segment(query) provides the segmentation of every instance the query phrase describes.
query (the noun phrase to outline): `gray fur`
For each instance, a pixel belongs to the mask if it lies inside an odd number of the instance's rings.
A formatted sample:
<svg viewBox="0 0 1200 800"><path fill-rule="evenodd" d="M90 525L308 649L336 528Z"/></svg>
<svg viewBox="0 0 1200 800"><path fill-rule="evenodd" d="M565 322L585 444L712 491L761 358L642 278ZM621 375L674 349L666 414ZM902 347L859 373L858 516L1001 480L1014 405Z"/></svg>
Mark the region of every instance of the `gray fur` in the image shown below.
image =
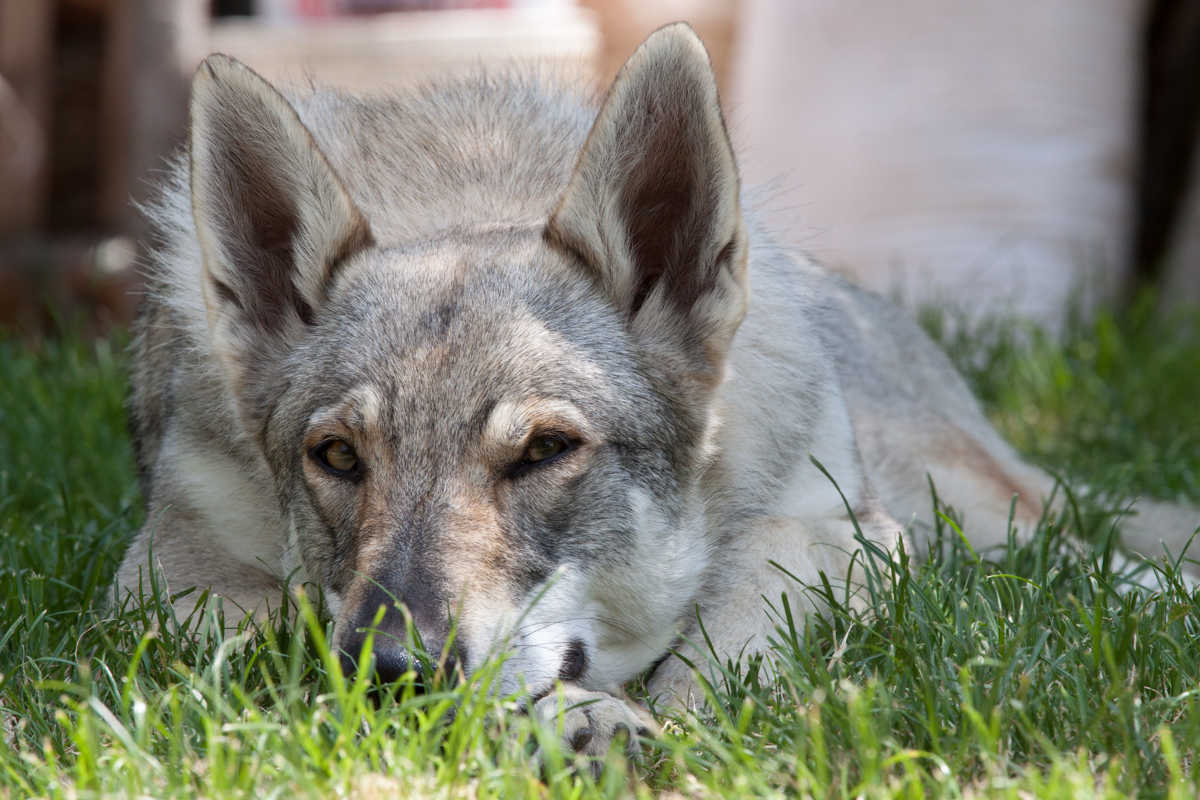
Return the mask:
<svg viewBox="0 0 1200 800"><path fill-rule="evenodd" d="M717 647L730 654L763 647L772 629L759 598L799 589L766 562L774 558L803 580L844 575L857 544L840 495L808 460L815 455L832 473L871 538L892 548L909 520L930 523L927 472L986 544L1004 539L1011 495L1020 495L1019 525L1032 525L1052 484L999 438L942 352L901 312L781 247L745 213L707 57L686 25L656 32L623 70L600 113L582 95L530 77L489 75L439 83L412 94L370 101L319 88L280 95L235 61L213 58L203 67L193 95L192 154L177 163L150 214L161 235L136 336L131 421L150 520L121 565L119 585L133 592L146 574L149 546L172 591L203 586L259 614L278 599L285 583L321 585L332 600L336 644L349 648L391 591L406 604L428 644L444 641L457 608L459 656L468 672L497 649L511 648L506 686L528 685L544 715L556 677L570 677L570 693L610 692L657 660L688 626L698 602ZM352 477L331 476L315 454L333 438L352 443L361 465ZM651 687L685 704L694 700L689 672L673 659L657 669ZM565 456L536 468L517 465L539 430L571 441ZM607 694L588 719L641 727L640 713ZM259 254L256 248L280 230L288 246ZM613 732L605 729L588 746L602 753ZM401 625L393 609L383 627Z"/></svg>

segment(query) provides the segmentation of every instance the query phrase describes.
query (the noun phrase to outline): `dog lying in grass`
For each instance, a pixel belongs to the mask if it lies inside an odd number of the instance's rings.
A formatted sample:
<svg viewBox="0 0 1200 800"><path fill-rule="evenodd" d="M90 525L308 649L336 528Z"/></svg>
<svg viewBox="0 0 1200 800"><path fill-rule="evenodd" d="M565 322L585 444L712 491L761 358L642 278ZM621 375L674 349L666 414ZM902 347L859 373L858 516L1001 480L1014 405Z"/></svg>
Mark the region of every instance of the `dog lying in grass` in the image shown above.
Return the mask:
<svg viewBox="0 0 1200 800"><path fill-rule="evenodd" d="M539 716L565 715L564 740L581 754L602 755L621 731L648 734L652 722L620 695L623 683L648 670L651 696L687 706L699 700L686 644L698 640L697 614L719 658L738 658L763 649L774 627L761 600L847 573L865 545L890 550L933 525L930 482L988 546L1035 525L1055 484L1001 440L941 351L900 311L774 243L744 205L708 55L682 23L656 31L628 61L597 110L572 92L522 76L488 76L370 101L322 89L285 95L235 60L213 55L192 84L189 148L149 213L161 235L136 336L131 422L149 520L122 563L117 592L140 592L152 567L174 592L202 586L249 612L264 613L289 585L321 588L334 623L334 643L351 671L370 631L378 678L393 681L413 666L404 631L409 619L428 647L467 674L502 651L505 689L526 688ZM1176 553L1199 519L1190 509L1147 503L1125 531L1128 545L1154 555L1161 535Z"/></svg>

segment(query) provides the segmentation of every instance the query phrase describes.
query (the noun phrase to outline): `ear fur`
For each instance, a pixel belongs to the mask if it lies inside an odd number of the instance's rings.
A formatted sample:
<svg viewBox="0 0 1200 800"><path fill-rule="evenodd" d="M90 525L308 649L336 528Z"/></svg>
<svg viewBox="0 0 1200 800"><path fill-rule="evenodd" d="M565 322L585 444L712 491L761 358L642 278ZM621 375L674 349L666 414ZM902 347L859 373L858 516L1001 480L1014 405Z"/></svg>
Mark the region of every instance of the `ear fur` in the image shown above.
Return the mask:
<svg viewBox="0 0 1200 800"><path fill-rule="evenodd" d="M373 242L369 226L311 135L287 100L261 77L234 59L214 54L201 65L192 84L189 137L192 205L203 259L202 281L213 348L237 397L246 402L248 378L280 358L303 331L326 298L327 288L343 260Z"/></svg>
<svg viewBox="0 0 1200 800"><path fill-rule="evenodd" d="M567 190L548 227L547 239L575 254L593 274L601 288L629 318L632 331L647 346L677 363L686 377L710 386L721 379L727 351L748 304L747 247L735 160L722 117L715 77L705 48L689 26L679 22L655 31L627 61L610 89L586 141Z"/></svg>

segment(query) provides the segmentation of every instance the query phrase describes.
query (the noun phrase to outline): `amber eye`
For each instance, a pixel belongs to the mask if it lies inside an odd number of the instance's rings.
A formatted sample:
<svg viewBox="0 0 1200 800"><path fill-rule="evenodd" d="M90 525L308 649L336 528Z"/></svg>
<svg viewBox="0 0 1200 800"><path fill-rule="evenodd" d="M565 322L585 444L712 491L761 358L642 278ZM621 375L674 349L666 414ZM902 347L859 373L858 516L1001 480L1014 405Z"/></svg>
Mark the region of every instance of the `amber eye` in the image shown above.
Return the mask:
<svg viewBox="0 0 1200 800"><path fill-rule="evenodd" d="M561 438L549 435L543 435L534 439L526 449L522 464L530 465L549 460L565 451L568 447L568 443Z"/></svg>
<svg viewBox="0 0 1200 800"><path fill-rule="evenodd" d="M344 440L335 439L318 446L314 452L315 458L322 464L333 472L343 474L356 472L359 463L357 455L352 446Z"/></svg>

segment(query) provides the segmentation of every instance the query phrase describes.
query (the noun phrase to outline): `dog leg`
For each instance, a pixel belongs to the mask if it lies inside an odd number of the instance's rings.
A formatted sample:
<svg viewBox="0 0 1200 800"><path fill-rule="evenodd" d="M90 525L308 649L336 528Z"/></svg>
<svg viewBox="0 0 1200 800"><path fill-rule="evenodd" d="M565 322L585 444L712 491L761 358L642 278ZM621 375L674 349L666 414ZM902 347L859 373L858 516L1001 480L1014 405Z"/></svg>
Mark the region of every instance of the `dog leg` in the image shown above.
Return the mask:
<svg viewBox="0 0 1200 800"><path fill-rule="evenodd" d="M771 613L764 600L781 613L780 596L786 592L791 610L799 615L822 610L807 586L820 586L822 572L834 588L845 587L852 560L858 554L851 580L855 582L862 577L862 546L855 538L855 527L849 518L804 523L790 518L764 518L753 523L738 539L736 553L731 553L726 582L701 603L702 633L694 621L684 636L697 647L706 648L705 633L722 665L766 651L780 619ZM704 705L704 696L693 670L677 657L670 657L655 670L648 687L655 703L677 708L697 709ZM855 515L865 537L891 552L901 537L900 524L872 504ZM702 672L713 654L686 645L681 650ZM861 605L861 591L852 583L847 589L850 605Z"/></svg>
<svg viewBox="0 0 1200 800"><path fill-rule="evenodd" d="M198 589L172 601L177 620L182 621L195 611L197 601L206 587L210 590L210 608L218 597L223 598L227 627L233 629L249 614L261 621L282 602L283 586L278 578L268 573L266 564L256 567L234 559L219 544L195 535L196 523L174 507L150 518L156 521L141 530L125 555L117 574L113 600L118 605L128 597L149 596L152 579L160 581L164 598L171 598L171 592L194 587Z"/></svg>

